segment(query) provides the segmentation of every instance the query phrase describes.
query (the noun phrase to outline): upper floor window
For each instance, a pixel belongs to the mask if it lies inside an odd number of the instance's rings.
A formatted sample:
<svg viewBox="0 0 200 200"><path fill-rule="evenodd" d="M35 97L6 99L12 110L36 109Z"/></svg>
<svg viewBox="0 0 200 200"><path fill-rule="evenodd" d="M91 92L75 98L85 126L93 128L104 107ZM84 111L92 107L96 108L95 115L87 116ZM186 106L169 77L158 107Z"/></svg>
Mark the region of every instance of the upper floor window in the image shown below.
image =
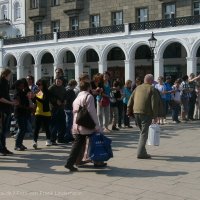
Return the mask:
<svg viewBox="0 0 200 200"><path fill-rule="evenodd" d="M168 4L164 4L163 10L164 12L163 13L164 19L170 19L175 17L176 9L175 3L166 3Z"/></svg>
<svg viewBox="0 0 200 200"><path fill-rule="evenodd" d="M29 0L32 2L30 4L32 9L39 8L39 0Z"/></svg>
<svg viewBox="0 0 200 200"><path fill-rule="evenodd" d="M78 17L70 17L70 30L78 30L79 28L79 21Z"/></svg>
<svg viewBox="0 0 200 200"><path fill-rule="evenodd" d="M123 12L122 11L118 11L116 12L112 12L112 25L118 25L123 24Z"/></svg>
<svg viewBox="0 0 200 200"><path fill-rule="evenodd" d="M95 28L100 26L100 16L98 15L91 15L90 18L90 26L91 28Z"/></svg>
<svg viewBox="0 0 200 200"><path fill-rule="evenodd" d="M148 21L148 8L138 8L136 14L137 12L137 18L138 22L144 22Z"/></svg>
<svg viewBox="0 0 200 200"><path fill-rule="evenodd" d="M1 8L1 19L7 19L8 17L8 10L6 5L3 5Z"/></svg>
<svg viewBox="0 0 200 200"><path fill-rule="evenodd" d="M51 0L51 6L58 6L60 4L60 0Z"/></svg>
<svg viewBox="0 0 200 200"><path fill-rule="evenodd" d="M193 15L200 15L200 1L194 1L193 4Z"/></svg>
<svg viewBox="0 0 200 200"><path fill-rule="evenodd" d="M37 35L42 34L42 23L40 22L38 22L34 24L34 34Z"/></svg>
<svg viewBox="0 0 200 200"><path fill-rule="evenodd" d="M52 21L52 32L59 32L60 30L60 21L58 20L54 21Z"/></svg>
<svg viewBox="0 0 200 200"><path fill-rule="evenodd" d="M20 19L21 17L21 8L19 2L16 2L14 6L14 20Z"/></svg>

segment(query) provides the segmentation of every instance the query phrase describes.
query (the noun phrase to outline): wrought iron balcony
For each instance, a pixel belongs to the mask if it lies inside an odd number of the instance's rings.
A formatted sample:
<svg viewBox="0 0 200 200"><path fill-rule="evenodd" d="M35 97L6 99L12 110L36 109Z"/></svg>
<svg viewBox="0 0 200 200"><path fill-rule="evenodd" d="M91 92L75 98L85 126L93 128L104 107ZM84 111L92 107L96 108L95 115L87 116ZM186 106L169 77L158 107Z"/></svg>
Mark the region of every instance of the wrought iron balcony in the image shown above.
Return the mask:
<svg viewBox="0 0 200 200"><path fill-rule="evenodd" d="M59 32L58 33L58 39L66 38L77 37L93 35L102 34L107 34L111 33L124 32L124 26L123 24L121 25L109 26L93 28L83 29L71 31Z"/></svg>
<svg viewBox="0 0 200 200"><path fill-rule="evenodd" d="M130 31L137 30L153 29L158 28L174 27L179 26L190 25L199 24L200 22L200 15L195 15L197 16L191 16L176 18L167 19L152 21L143 22L135 23L130 23L129 25L129 29Z"/></svg>
<svg viewBox="0 0 200 200"><path fill-rule="evenodd" d="M10 19L0 19L0 27L7 26L11 25L11 23Z"/></svg>
<svg viewBox="0 0 200 200"><path fill-rule="evenodd" d="M51 34L44 34L31 36L23 37L16 38L4 39L4 45L8 45L19 44L23 43L36 42L49 40L53 40L53 33L49 33Z"/></svg>
<svg viewBox="0 0 200 200"><path fill-rule="evenodd" d="M63 4L64 7L63 8L64 12L69 15L78 14L84 7L84 1L82 0L65 0L65 5Z"/></svg>

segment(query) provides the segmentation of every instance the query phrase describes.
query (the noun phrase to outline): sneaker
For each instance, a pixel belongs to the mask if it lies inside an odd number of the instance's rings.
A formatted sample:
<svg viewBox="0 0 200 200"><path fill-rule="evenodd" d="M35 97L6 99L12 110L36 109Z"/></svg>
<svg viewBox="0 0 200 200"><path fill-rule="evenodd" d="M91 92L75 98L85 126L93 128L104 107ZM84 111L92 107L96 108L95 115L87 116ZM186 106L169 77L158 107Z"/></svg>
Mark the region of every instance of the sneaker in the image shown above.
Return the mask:
<svg viewBox="0 0 200 200"><path fill-rule="evenodd" d="M37 142L33 141L33 148L36 149L37 149Z"/></svg>
<svg viewBox="0 0 200 200"><path fill-rule="evenodd" d="M52 144L53 143L49 140L46 141L46 146L51 146Z"/></svg>
<svg viewBox="0 0 200 200"><path fill-rule="evenodd" d="M76 168L72 165L72 166L68 164L67 163L64 167L68 169L72 172L77 172L79 170Z"/></svg>

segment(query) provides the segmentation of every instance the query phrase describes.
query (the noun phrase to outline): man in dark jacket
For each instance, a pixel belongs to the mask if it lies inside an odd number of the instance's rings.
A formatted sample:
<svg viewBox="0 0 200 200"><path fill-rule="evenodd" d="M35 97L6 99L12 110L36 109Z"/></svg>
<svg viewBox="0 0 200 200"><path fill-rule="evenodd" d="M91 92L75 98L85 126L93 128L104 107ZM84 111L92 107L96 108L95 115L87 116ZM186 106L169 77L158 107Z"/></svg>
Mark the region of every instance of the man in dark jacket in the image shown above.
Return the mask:
<svg viewBox="0 0 200 200"><path fill-rule="evenodd" d="M137 152L137 158L140 159L148 159L152 157L147 153L145 146L148 138L148 131L149 127L151 124L153 118L153 123L157 122L159 98L158 93L154 87L152 86L153 80L153 75L151 74L147 74L144 79L144 83L136 87L136 88L133 92L129 100L127 108L128 115L132 115L132 113L134 113L135 119L137 124L140 129L140 135L138 147Z"/></svg>
<svg viewBox="0 0 200 200"><path fill-rule="evenodd" d="M58 142L61 143L65 143L64 138L64 137L66 130L65 114L64 109L66 102L66 90L64 86L63 85L63 78L61 77L57 77L55 80L55 84L49 87L50 102L50 106L52 114L51 127L51 139L52 145L56 145L57 144L56 141L58 138Z"/></svg>
<svg viewBox="0 0 200 200"><path fill-rule="evenodd" d="M10 100L9 89L9 81L11 77L11 70L7 68L6 68L1 72L0 79L0 153L3 155L14 154L6 148L6 135L9 131L10 125L11 116L11 112L12 106L17 105L17 103L16 101L12 101Z"/></svg>

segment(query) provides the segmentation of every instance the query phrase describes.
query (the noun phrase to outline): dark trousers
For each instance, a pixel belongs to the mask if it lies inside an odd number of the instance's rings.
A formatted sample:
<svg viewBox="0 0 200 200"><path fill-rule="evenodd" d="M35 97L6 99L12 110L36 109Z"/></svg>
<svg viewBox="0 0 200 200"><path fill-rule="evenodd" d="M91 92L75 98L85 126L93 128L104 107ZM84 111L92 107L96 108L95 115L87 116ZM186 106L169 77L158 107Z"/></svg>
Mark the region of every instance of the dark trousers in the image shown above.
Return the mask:
<svg viewBox="0 0 200 200"><path fill-rule="evenodd" d="M41 126L42 125L43 125L46 135L46 139L49 140L50 140L50 130L49 128L51 117L49 116L36 115L35 118L35 124L34 137L34 141L37 142L39 133Z"/></svg>
<svg viewBox="0 0 200 200"><path fill-rule="evenodd" d="M128 115L127 114L127 104L123 104L124 110L124 126L130 126L130 120Z"/></svg>
<svg viewBox="0 0 200 200"><path fill-rule="evenodd" d="M88 135L75 134L77 135L74 135L75 140L74 141L72 145L72 148L69 156L67 161L67 165L72 166L74 165L77 159L81 153L82 149L82 145L85 143L86 137Z"/></svg>
<svg viewBox="0 0 200 200"><path fill-rule="evenodd" d="M0 135L0 150L2 150L6 149L6 136L9 131L10 127L11 118L11 114L10 113L6 113L0 112L1 125L0 126L1 126Z"/></svg>
<svg viewBox="0 0 200 200"><path fill-rule="evenodd" d="M172 106L172 120L175 121L179 121L178 118L179 113L180 109L180 105L178 104L176 104Z"/></svg>
<svg viewBox="0 0 200 200"><path fill-rule="evenodd" d="M72 129L73 121L73 114L72 110L65 110L66 120L66 131L65 136L64 136L66 141L71 141L73 138L71 130Z"/></svg>
<svg viewBox="0 0 200 200"><path fill-rule="evenodd" d="M57 108L52 110L52 115L50 127L51 129L51 141L54 142L55 142L58 137L58 140L64 140L64 136L66 131L66 124L65 117L66 119L64 109L60 108Z"/></svg>
<svg viewBox="0 0 200 200"><path fill-rule="evenodd" d="M192 97L190 98L189 99L189 106L188 115L188 119L193 119L194 112L196 100L196 98Z"/></svg>
<svg viewBox="0 0 200 200"><path fill-rule="evenodd" d="M27 131L28 124L28 120L29 116L25 115L20 115L22 116L17 116L17 121L19 129L19 130L16 137L16 142L15 146L17 147L21 147L23 143L23 141L25 134Z"/></svg>
<svg viewBox="0 0 200 200"><path fill-rule="evenodd" d="M123 115L123 101L121 100L117 102L119 103L117 104L118 106L118 127L120 127L122 123Z"/></svg>
<svg viewBox="0 0 200 200"><path fill-rule="evenodd" d="M134 114L135 118L135 120L140 130L140 135L138 147L137 151L137 155L138 157L142 157L147 155L146 146L145 148L148 137L148 131L150 124L151 126L152 121L152 117L150 116L149 116L142 114Z"/></svg>

